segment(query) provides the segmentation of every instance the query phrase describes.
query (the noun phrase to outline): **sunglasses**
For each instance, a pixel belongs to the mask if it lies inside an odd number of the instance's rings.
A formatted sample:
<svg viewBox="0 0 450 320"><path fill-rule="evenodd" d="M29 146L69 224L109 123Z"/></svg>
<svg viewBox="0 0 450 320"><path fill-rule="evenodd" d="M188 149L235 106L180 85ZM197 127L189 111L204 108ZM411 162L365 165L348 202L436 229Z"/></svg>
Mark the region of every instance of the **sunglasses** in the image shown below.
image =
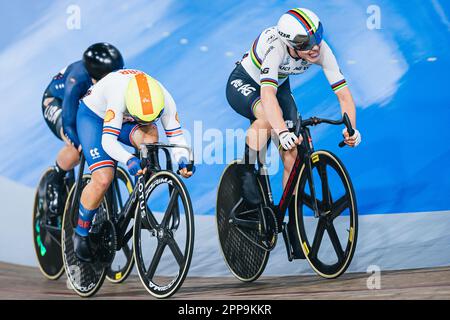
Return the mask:
<svg viewBox="0 0 450 320"><path fill-rule="evenodd" d="M315 46L320 44L322 40L323 28L321 23L320 22L318 30L312 35L298 35L291 41L289 41L295 50L300 51L307 51L311 50Z"/></svg>
<svg viewBox="0 0 450 320"><path fill-rule="evenodd" d="M161 117L163 115L164 109L165 108L163 108L159 115L153 120L151 122L147 122L142 120L137 117L130 114L126 114L129 116L138 124L143 125L148 125L148 124L157 122Z"/></svg>

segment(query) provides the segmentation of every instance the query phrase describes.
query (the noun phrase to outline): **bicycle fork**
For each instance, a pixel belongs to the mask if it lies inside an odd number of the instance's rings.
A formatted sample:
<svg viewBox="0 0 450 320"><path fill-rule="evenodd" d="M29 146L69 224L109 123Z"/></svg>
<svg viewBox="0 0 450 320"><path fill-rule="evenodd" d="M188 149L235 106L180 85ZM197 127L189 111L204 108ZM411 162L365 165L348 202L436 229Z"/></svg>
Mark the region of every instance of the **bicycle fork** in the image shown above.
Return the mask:
<svg viewBox="0 0 450 320"><path fill-rule="evenodd" d="M311 159L309 155L305 155L305 168L306 170L308 183L310 191L312 205L314 213L315 218L319 218L320 214L319 213L318 205L316 196L315 187L312 169Z"/></svg>

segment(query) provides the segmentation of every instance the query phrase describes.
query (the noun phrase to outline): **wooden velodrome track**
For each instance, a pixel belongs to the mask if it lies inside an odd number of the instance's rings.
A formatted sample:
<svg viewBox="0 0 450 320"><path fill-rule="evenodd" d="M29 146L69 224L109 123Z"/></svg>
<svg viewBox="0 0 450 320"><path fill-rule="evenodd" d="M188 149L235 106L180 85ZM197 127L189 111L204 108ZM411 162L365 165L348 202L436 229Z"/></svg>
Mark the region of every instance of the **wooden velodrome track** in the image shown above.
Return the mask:
<svg viewBox="0 0 450 320"><path fill-rule="evenodd" d="M171 299L196 299L201 300L224 299L239 300L268 299L383 299L450 299L450 267L439 268L381 272L381 289L368 290L367 285L368 274L346 274L336 280L326 280L316 276L262 277L254 283L243 283L232 277L210 278L188 277L180 291ZM80 299L75 293L67 288L65 275L56 281L46 280L37 268L0 263L0 299ZM153 299L142 286L137 276L132 275L122 284L114 285L106 281L96 295L92 299Z"/></svg>

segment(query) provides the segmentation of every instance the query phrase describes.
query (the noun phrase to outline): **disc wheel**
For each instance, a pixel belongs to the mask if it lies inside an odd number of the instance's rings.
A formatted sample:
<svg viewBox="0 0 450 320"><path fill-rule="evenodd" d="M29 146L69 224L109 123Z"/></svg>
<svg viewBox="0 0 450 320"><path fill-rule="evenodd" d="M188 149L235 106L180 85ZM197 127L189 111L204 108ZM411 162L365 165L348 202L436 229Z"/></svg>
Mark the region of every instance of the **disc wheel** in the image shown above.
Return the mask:
<svg viewBox="0 0 450 320"><path fill-rule="evenodd" d="M79 260L75 254L72 236L77 225L79 208L79 198L74 203L74 208L71 208L75 192L76 184L74 184L70 191L66 204L63 221L62 237L63 251L63 257L64 267L70 284L73 290L81 297L89 297L95 294L100 288L106 276L107 267L104 262L98 261L91 263L86 263ZM93 220L89 235L93 239L102 237L103 223L110 219L109 207L105 198L100 206L98 211ZM84 175L81 183L83 188L90 182L90 175Z"/></svg>
<svg viewBox="0 0 450 320"><path fill-rule="evenodd" d="M355 194L349 175L341 161L334 155L327 151L316 151L311 157L314 188L316 195L319 217L314 217L314 206L311 194L310 182L304 165L301 170L296 189L296 224L302 249L309 264L318 275L328 279L336 278L343 274L350 264L356 248L358 229L358 215Z"/></svg>
<svg viewBox="0 0 450 320"><path fill-rule="evenodd" d="M33 208L32 224L33 234L33 239L34 247L40 270L45 277L50 280L58 280L64 271L61 244L61 236L62 214L58 215L50 215L49 210L49 204L52 191L48 183L50 176L54 173L54 168L48 168L42 176L39 182L35 197ZM68 190L64 189L59 201L65 201Z"/></svg>
<svg viewBox="0 0 450 320"><path fill-rule="evenodd" d="M242 234L243 229L238 230L238 228L230 222L230 215L233 209L237 212L244 212L252 209L242 200L242 184L237 174L238 167L237 160L226 166L220 181L217 195L216 216L216 222L218 235L221 251L227 266L233 275L240 280L244 282L252 282L259 278L266 266L270 252L255 244L259 239L257 230L246 230L246 236ZM268 204L261 186L259 185L265 206ZM253 220L258 220L258 216L254 216ZM236 206L240 201L240 205L237 209ZM251 216L246 219L252 220ZM250 237L254 241L249 241Z"/></svg>

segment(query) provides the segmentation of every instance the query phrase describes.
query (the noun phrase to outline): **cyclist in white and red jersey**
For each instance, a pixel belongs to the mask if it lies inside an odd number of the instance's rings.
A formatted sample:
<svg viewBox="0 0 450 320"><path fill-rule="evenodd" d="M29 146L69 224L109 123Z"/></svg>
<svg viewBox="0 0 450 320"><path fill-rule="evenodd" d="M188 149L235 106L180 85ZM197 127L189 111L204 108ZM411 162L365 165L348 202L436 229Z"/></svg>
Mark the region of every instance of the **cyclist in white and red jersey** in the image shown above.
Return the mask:
<svg viewBox="0 0 450 320"><path fill-rule="evenodd" d="M344 129L345 144L354 147L360 143L362 137L356 127L356 113L353 99L344 76L331 49L323 38L323 26L316 14L307 9L296 8L289 11L281 17L277 25L263 31L254 42L251 48L244 56L230 75L227 85L226 93L228 102L234 110L251 121L251 125L247 135L244 160L240 167L244 198L250 205L258 205L262 199L256 186L255 168L256 154L266 146L268 138L273 133L278 140L282 148L280 153L284 164L283 181L283 187L286 183L297 155L296 145L302 143L302 137L297 137L293 133L298 114L298 110L290 89L289 76L305 73L314 63L321 66L332 89L336 94L340 104L342 113L347 113L356 132L351 138ZM288 230L292 239L296 239L293 250L295 258L302 258L302 251L299 246L298 236L295 230L294 203L290 202Z"/></svg>
<svg viewBox="0 0 450 320"><path fill-rule="evenodd" d="M81 102L77 117L77 130L83 152L92 174L91 182L84 188L81 196L78 223L74 233L74 239L75 253L80 260L90 263L93 259L88 236L93 217L97 212L104 195L113 179L115 160L128 166L131 175L139 175L144 173L140 165L140 159L125 149L121 143L138 148L141 143L153 143L158 141L158 132L155 122L160 118L170 144L187 145L180 124L174 99L161 83L141 71L124 69L109 74L92 87ZM193 174L195 168L192 163L188 162L189 155L187 150L180 148L175 148L172 153L179 165L180 173L183 177L188 178Z"/></svg>

